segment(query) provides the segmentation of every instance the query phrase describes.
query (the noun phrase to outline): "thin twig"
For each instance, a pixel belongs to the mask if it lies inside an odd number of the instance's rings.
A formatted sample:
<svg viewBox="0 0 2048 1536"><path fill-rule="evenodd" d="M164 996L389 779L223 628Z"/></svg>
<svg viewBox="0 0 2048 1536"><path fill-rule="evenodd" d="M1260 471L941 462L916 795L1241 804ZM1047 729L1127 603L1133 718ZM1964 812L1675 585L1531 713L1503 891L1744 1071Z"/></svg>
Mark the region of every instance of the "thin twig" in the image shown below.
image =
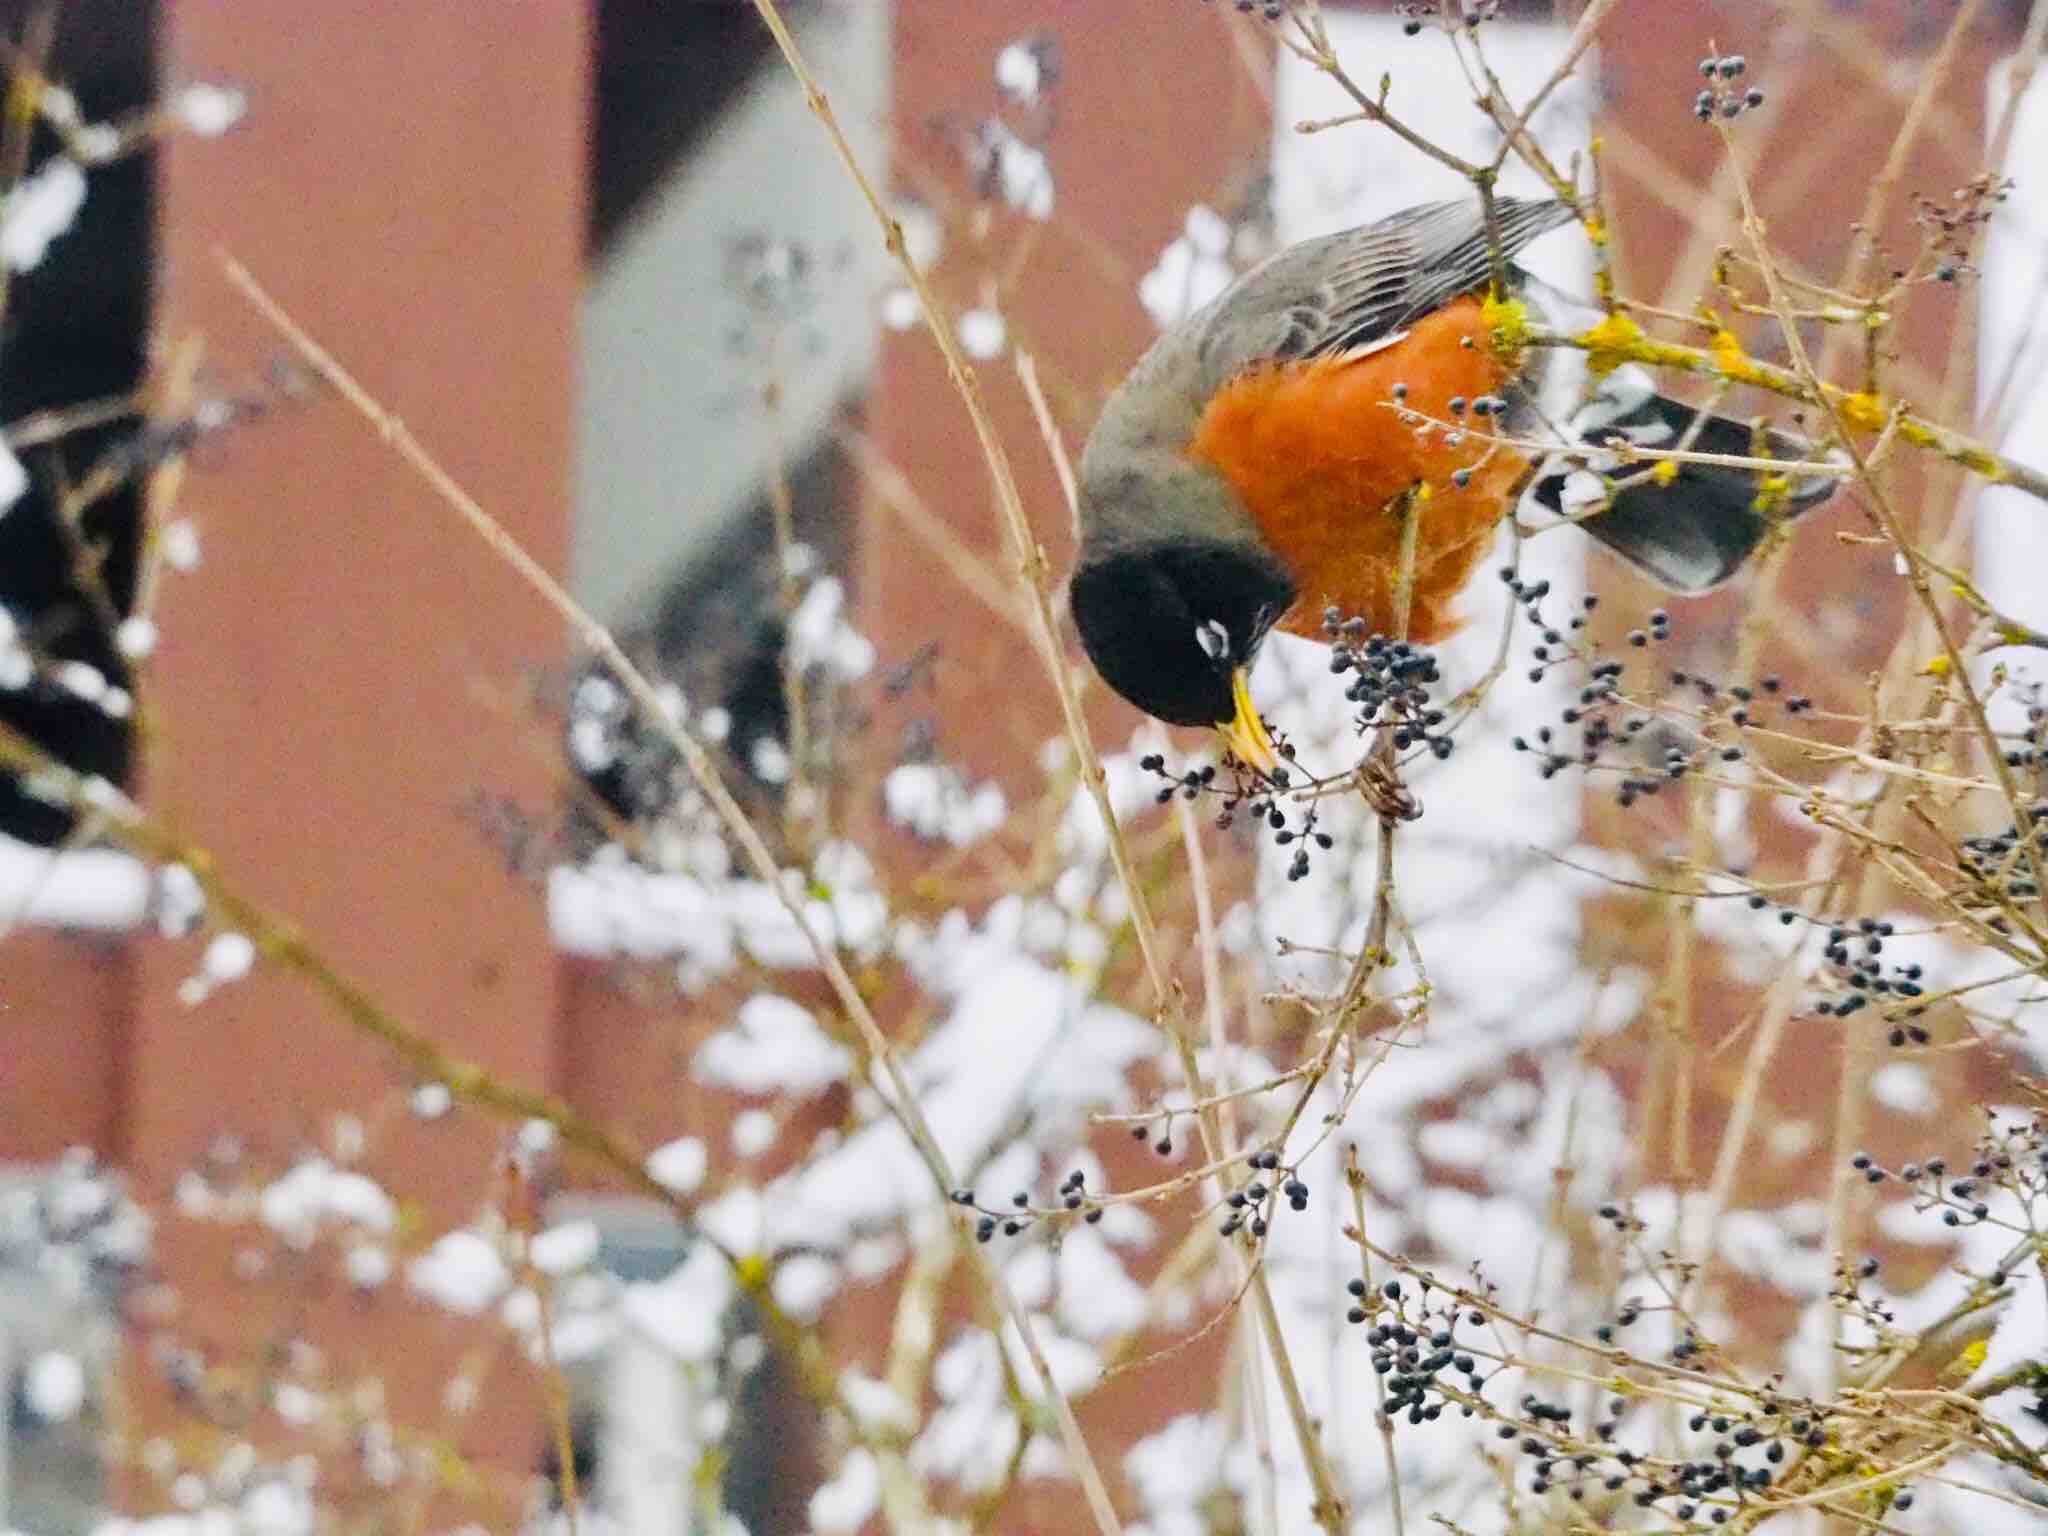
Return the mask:
<svg viewBox="0 0 2048 1536"><path fill-rule="evenodd" d="M782 433L782 381L776 373L776 347L772 339L768 347L768 374L758 391L767 451L765 473L775 549L777 602L784 629L779 671L787 726L790 770L785 799L785 828L799 857L809 854L813 829L819 826L825 809L816 784L808 704L802 661L793 631L793 622L803 596L797 562L795 512Z"/></svg>
<svg viewBox="0 0 2048 1536"><path fill-rule="evenodd" d="M1176 805L1193 890L1204 987L1204 1012L1213 1067L1213 1093L1209 1102L1217 1106L1219 1149L1228 1157L1239 1145L1229 1064L1220 945L1199 822L1188 801L1182 799ZM1248 1406L1254 1462L1257 1471L1262 1533L1279 1536L1277 1469L1273 1452L1259 1330L1248 1317L1239 1331L1243 1386ZM1233 1248L1243 1277L1244 1256Z"/></svg>
<svg viewBox="0 0 2048 1536"><path fill-rule="evenodd" d="M928 506L903 471L885 455L869 435L849 427L840 431L837 439L849 450L881 505L933 551L963 588L1002 620L1029 635L1032 617L1013 589L991 567L991 561L971 546Z"/></svg>
<svg viewBox="0 0 2048 1536"><path fill-rule="evenodd" d="M1502 128L1503 140L1492 164L1496 172L1504 166L1508 156L1530 140L1526 130L1548 99L1574 71L1579 61L1594 43L1598 29L1620 0L1591 0L1579 17L1565 51L1549 76L1520 112L1512 115L1511 121L1503 121L1496 113L1496 123Z"/></svg>
<svg viewBox="0 0 2048 1536"><path fill-rule="evenodd" d="M1011 360L1034 414L1041 437L1045 444L1066 503L1071 513L1071 531L1077 547L1082 537L1080 521L1080 498L1074 469L1039 381L1035 359L1020 347L1014 347L1011 354Z"/></svg>

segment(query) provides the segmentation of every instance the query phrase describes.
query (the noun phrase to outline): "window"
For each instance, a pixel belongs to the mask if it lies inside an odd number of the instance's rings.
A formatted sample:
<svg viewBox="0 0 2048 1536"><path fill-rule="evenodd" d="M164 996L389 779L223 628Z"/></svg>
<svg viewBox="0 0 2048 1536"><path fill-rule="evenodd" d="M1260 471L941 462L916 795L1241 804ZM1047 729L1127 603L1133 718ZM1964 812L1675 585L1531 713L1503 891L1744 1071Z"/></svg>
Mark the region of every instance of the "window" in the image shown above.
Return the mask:
<svg viewBox="0 0 2048 1536"><path fill-rule="evenodd" d="M1984 438L2023 461L2041 467L2048 438L2048 400L2037 386L2048 367L2048 212L2040 204L2037 174L2026 173L2048 146L2048 78L2037 74L2021 103L2014 124L2007 170L2023 178L2016 193L1999 207L1989 226L1982 256L1978 353L1978 421ZM1975 578L1986 596L1999 610L2040 628L2048 628L2048 588L2041 576L2048 568L2048 528L2038 502L2018 491L1988 485L1977 493L1974 535ZM2010 62L1995 69L1988 84L1987 122L1994 132L2010 101Z"/></svg>

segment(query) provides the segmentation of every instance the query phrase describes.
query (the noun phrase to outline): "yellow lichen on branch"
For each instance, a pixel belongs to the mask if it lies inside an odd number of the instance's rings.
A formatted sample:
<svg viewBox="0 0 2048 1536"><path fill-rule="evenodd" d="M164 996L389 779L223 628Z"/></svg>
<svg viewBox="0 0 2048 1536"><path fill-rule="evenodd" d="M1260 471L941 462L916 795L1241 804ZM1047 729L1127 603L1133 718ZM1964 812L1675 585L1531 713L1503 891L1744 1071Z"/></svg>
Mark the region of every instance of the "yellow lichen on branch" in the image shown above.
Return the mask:
<svg viewBox="0 0 2048 1536"><path fill-rule="evenodd" d="M1934 453L1993 483L2012 485L2039 500L2048 501L2048 473L2004 457L1967 436L1897 409L1897 402L1823 383L1816 394L1795 372L1747 355L1730 332L1718 331L1707 348L1652 338L1628 315L1616 311L1585 331L1563 332L1524 320L1513 332L1517 345L1570 347L1586 352L1591 373L1603 376L1625 363L1684 372L1725 382L1746 384L1807 405L1832 409L1852 431L1876 431L1888 428L1903 442Z"/></svg>
<svg viewBox="0 0 2048 1536"><path fill-rule="evenodd" d="M1597 324L1574 339L1574 344L1583 346L1588 354L1588 367L1595 376L1605 375L1626 361L1636 358L1641 348L1652 345L1640 326L1623 312L1616 310L1608 314Z"/></svg>
<svg viewBox="0 0 2048 1536"><path fill-rule="evenodd" d="M1864 431L1881 431L1889 418L1890 409L1879 395L1868 392L1857 392L1849 395L1839 401L1837 408L1842 420L1848 425Z"/></svg>
<svg viewBox="0 0 2048 1536"><path fill-rule="evenodd" d="M1523 301L1489 293L1482 301L1482 321L1489 330L1496 355L1511 364L1519 361L1529 344L1531 314L1528 305Z"/></svg>

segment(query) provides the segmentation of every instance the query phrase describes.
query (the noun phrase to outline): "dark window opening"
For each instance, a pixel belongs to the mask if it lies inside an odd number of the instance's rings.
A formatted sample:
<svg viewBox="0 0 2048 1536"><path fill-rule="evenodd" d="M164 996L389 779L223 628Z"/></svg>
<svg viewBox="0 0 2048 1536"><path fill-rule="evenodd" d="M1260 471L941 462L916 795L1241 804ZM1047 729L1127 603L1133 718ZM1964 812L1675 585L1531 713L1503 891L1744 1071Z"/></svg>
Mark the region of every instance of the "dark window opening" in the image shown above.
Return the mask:
<svg viewBox="0 0 2048 1536"><path fill-rule="evenodd" d="M32 271L13 275L0 321L0 421L133 392L144 380L154 247L154 176L146 152L88 170L86 199L76 221ZM52 489L66 479L75 480L133 427L116 421L19 454L31 477L30 491L0 517L0 600L40 661L85 663L118 689L129 687L129 670L115 646L111 625L132 603L138 562L139 496L132 486L96 501L67 533ZM49 75L73 92L87 121L106 121L155 98L155 5L134 0L73 0L60 8ZM22 689L0 689L0 720L77 769L121 784L131 771L130 723L42 676ZM73 829L70 813L25 794L15 778L0 775L0 832L43 845L59 842ZM0 31L18 41L36 5L0 3ZM30 143L31 172L56 150L55 136L39 124ZM97 570L97 582L79 573L80 556Z"/></svg>

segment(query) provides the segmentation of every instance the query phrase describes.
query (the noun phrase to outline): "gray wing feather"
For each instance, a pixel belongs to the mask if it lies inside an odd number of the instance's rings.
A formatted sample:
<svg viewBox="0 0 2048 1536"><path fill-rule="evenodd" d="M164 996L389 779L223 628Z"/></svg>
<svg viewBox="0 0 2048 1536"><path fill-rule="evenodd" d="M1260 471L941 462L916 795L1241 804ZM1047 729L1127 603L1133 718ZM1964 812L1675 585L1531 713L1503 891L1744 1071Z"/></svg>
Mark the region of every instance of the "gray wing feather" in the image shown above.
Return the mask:
<svg viewBox="0 0 2048 1536"><path fill-rule="evenodd" d="M1202 371L1211 390L1256 363L1326 356L1367 347L1457 297L1484 288L1491 275L1491 255L1481 206L1476 198L1418 205L1376 223L1290 247L1246 275L1213 305L1199 345ZM1496 200L1502 255L1510 257L1538 236L1573 219L1571 208L1559 202L1502 197Z"/></svg>

